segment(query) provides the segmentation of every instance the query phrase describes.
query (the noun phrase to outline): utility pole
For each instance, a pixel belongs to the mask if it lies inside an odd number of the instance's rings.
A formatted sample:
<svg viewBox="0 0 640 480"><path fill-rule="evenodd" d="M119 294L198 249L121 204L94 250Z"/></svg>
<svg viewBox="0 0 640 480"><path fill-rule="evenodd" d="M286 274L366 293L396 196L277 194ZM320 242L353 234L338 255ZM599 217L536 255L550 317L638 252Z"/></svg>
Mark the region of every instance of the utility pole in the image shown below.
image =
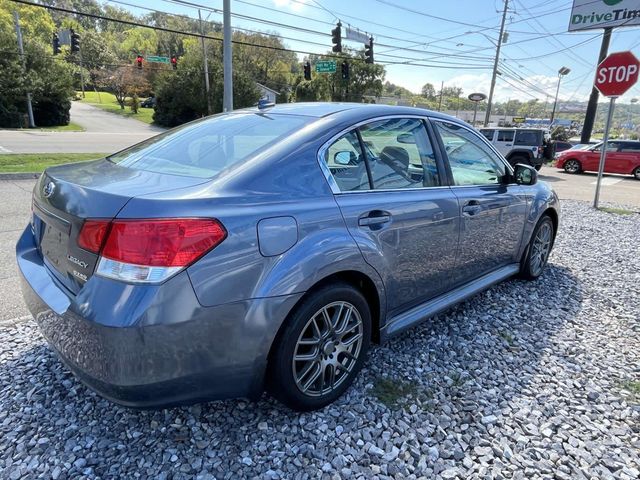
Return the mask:
<svg viewBox="0 0 640 480"><path fill-rule="evenodd" d="M24 52L22 35L20 26L19 21L19 16L17 10L14 10L14 20L17 37L19 52L22 60L23 70L26 76L26 60ZM31 128L35 128L35 125L30 92L27 92L26 95L29 126Z"/></svg>
<svg viewBox="0 0 640 480"><path fill-rule="evenodd" d="M232 45L230 13L230 0L223 0L223 68L224 82L223 105L223 111L228 112L233 111L233 92L232 69Z"/></svg>
<svg viewBox="0 0 640 480"><path fill-rule="evenodd" d="M210 86L209 79L208 64L206 44L204 36L205 32L200 9L198 9L198 13L200 25L200 29L201 37L200 37L203 56L204 70L204 75L206 96L207 106L207 111L208 115L212 115L212 109L210 95Z"/></svg>
<svg viewBox="0 0 640 480"><path fill-rule="evenodd" d="M495 86L497 73L498 69L499 57L504 34L504 29L508 7L508 0L504 0L504 8L502 16L500 29L498 41L496 48L496 52L493 69L490 90L488 100L487 108L485 116L484 127L488 126L490 119L493 97Z"/></svg>
<svg viewBox="0 0 640 480"><path fill-rule="evenodd" d="M581 143L585 144L589 143L594 124L596 114L599 95L599 91L594 85L589 99L582 131L581 136ZM607 55L611 37L612 29L613 28L609 27L604 29L604 31L597 64L599 65L605 58Z"/></svg>
<svg viewBox="0 0 640 480"><path fill-rule="evenodd" d="M444 82L443 80L441 83L441 88L439 98L439 103L438 110L439 112L442 111L443 94Z"/></svg>

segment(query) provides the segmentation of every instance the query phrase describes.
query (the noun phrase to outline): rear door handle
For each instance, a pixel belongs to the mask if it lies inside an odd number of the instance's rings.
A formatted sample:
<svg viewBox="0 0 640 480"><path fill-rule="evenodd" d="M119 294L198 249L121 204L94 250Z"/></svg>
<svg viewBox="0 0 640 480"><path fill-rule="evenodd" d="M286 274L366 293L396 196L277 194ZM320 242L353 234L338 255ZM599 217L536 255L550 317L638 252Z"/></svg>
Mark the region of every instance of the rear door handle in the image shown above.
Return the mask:
<svg viewBox="0 0 640 480"><path fill-rule="evenodd" d="M382 214L378 215L370 216L359 218L358 223L359 226L369 226L369 227L381 225L387 223L391 220L391 216L388 214Z"/></svg>

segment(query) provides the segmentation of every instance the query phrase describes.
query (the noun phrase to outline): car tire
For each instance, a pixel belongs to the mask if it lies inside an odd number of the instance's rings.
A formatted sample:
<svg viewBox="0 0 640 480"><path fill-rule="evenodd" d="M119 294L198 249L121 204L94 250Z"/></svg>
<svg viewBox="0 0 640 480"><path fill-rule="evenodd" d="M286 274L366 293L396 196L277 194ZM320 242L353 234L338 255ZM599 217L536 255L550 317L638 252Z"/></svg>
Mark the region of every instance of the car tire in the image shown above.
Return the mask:
<svg viewBox="0 0 640 480"><path fill-rule="evenodd" d="M574 174L579 173L583 170L579 161L574 159L570 159L565 162L563 166L564 171L567 173Z"/></svg>
<svg viewBox="0 0 640 480"><path fill-rule="evenodd" d="M521 155L514 155L508 160L512 167L516 167L514 166L519 163L527 165L531 165L531 164L530 160L525 157Z"/></svg>
<svg viewBox="0 0 640 480"><path fill-rule="evenodd" d="M292 410L309 411L321 408L331 403L341 396L353 382L364 363L370 345L371 331L371 315L369 305L360 291L347 283L338 283L323 287L313 292L300 303L290 315L274 343L268 369L267 391Z"/></svg>
<svg viewBox="0 0 640 480"><path fill-rule="evenodd" d="M521 263L520 277L529 280L534 280L541 276L547 263L554 241L554 225L552 219L547 215L543 215L538 222L534 230L530 241Z"/></svg>
<svg viewBox="0 0 640 480"><path fill-rule="evenodd" d="M636 180L640 180L640 167L638 167L634 169L633 173L632 173Z"/></svg>

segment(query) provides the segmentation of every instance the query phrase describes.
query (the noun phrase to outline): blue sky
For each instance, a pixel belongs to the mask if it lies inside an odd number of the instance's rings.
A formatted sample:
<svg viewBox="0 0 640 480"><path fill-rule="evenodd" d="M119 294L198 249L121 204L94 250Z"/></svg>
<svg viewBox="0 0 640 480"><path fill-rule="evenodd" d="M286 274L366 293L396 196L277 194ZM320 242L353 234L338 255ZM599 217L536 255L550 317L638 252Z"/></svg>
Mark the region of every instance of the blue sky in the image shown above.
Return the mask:
<svg viewBox="0 0 640 480"><path fill-rule="evenodd" d="M288 47L305 52L324 53L332 46L329 33L336 20L374 35L376 63L386 63L387 80L418 93L424 83L431 82L438 89L443 80L446 86L462 87L465 94L477 91L488 93L492 66L503 4L502 0L247 0L231 0L232 20L232 27L280 34ZM506 26L508 38L503 47L495 96L499 102L512 98L523 100L553 98L557 82L557 70L563 66L571 68L571 73L562 80L559 98L567 100L584 100L588 98L594 77L602 30L567 33L572 0L510 0ZM627 27L614 30L609 52L632 50L640 59L640 27ZM167 0L125 0L130 4L197 17L197 9ZM221 12L222 0L187 0ZM625 103L640 96L640 82L618 101ZM222 13L203 9L203 16L222 22ZM640 9L640 0L623 0L626 6ZM108 1L104 3L132 8ZM357 43L345 43L359 48ZM397 64L408 61L412 64Z"/></svg>

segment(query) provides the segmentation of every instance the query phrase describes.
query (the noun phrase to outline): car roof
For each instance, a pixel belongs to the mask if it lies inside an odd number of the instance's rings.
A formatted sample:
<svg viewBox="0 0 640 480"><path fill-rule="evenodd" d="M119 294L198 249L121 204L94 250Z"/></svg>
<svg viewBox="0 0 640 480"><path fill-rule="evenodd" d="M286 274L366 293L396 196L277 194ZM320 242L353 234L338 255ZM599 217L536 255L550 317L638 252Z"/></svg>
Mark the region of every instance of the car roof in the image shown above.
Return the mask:
<svg viewBox="0 0 640 480"><path fill-rule="evenodd" d="M410 115L427 116L464 123L462 121L453 117L437 112L421 108L388 105L339 102L302 102L298 103L275 104L269 107L260 109L256 107L238 110L240 112L263 113L301 115L320 118L340 113L359 115L363 114L367 116L402 115Z"/></svg>

